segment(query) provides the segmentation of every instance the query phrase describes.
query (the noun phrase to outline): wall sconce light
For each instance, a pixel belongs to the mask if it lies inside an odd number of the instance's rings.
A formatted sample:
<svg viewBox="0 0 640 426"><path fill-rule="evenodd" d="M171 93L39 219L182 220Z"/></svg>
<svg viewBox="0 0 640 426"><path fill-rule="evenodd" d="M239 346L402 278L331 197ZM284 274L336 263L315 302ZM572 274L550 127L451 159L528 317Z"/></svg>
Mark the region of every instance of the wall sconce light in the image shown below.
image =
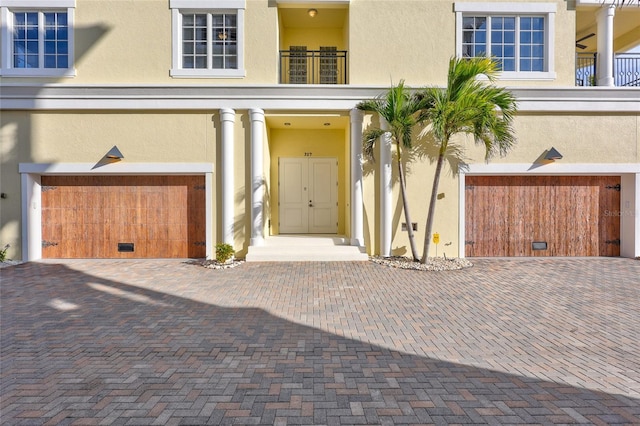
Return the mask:
<svg viewBox="0 0 640 426"><path fill-rule="evenodd" d="M563 157L556 149L552 147L550 150L548 150L544 157L545 161L546 160L552 161L562 159Z"/></svg>
<svg viewBox="0 0 640 426"><path fill-rule="evenodd" d="M109 159L118 160L122 160L124 157L120 150L115 145L106 155L105 157Z"/></svg>
<svg viewBox="0 0 640 426"><path fill-rule="evenodd" d="M309 8L307 12L310 17L313 18L317 15L317 9L315 9L311 8L310 10Z"/></svg>

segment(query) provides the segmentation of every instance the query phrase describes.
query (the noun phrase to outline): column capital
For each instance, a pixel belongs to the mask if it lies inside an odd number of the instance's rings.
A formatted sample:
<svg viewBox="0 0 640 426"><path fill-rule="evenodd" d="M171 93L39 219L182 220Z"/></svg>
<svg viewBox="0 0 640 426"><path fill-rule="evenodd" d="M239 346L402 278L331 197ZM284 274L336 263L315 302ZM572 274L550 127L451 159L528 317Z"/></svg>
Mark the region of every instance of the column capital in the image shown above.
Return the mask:
<svg viewBox="0 0 640 426"><path fill-rule="evenodd" d="M608 4L610 5L605 5L596 12L597 17L610 17L615 16L615 12L616 6L613 4Z"/></svg>
<svg viewBox="0 0 640 426"><path fill-rule="evenodd" d="M228 108L221 108L220 111L221 120L224 121L231 121L235 122L235 110Z"/></svg>
<svg viewBox="0 0 640 426"><path fill-rule="evenodd" d="M251 108L253 109L249 109L249 112L251 121L259 121L264 122L264 111L263 109L255 108Z"/></svg>
<svg viewBox="0 0 640 426"><path fill-rule="evenodd" d="M352 122L354 122L358 121L362 122L362 121L364 117L364 111L361 110L357 108L354 108L350 110L350 117Z"/></svg>

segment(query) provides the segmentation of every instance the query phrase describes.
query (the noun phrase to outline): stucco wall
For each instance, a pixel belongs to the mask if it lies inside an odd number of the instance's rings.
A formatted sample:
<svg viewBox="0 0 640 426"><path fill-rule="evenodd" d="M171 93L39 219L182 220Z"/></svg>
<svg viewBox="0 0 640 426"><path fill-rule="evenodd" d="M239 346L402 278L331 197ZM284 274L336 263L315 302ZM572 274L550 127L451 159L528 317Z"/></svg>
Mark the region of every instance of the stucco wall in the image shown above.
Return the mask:
<svg viewBox="0 0 640 426"><path fill-rule="evenodd" d="M446 81L446 63L456 52L456 22L453 7L455 2L434 0L422 1L410 1L379 0L375 1L355 1L350 4L350 75L352 84L388 84L391 80L395 83L404 78L408 85L417 86L430 84L443 85ZM557 78L552 81L536 81L518 80L517 84L522 86L533 85L575 86L574 64L575 36L575 12L568 9L566 2L556 1L557 7L554 45L554 55ZM517 82L504 80L501 84L513 85Z"/></svg>
<svg viewBox="0 0 640 426"><path fill-rule="evenodd" d="M404 78L408 85L444 84L446 77L446 65L455 52L456 44L454 2L438 0L360 0L350 2L347 20L333 23L327 28L285 28L278 23L278 8L275 3L264 0L246 0L244 56L246 76L242 78L172 78L169 74L172 62L172 40L171 11L168 0L119 1L115 0L77 0L75 11L75 67L78 73L74 78L38 79L44 82L57 81L66 84L109 83L156 84L221 84L225 85L278 84L278 50L303 41L311 48L325 44L348 50L349 83L356 85L386 85ZM554 55L557 78L551 81L504 81L500 84L570 86L575 85L574 65L575 39L575 12L568 9L566 1L556 1L557 7L554 44ZM13 83L24 79L11 78Z"/></svg>
<svg viewBox="0 0 640 426"><path fill-rule="evenodd" d="M579 114L520 114L515 121L514 127L518 141L508 156L490 160L495 163L534 163L545 151L553 147L563 155L562 163L636 163L640 161L638 114L595 115ZM471 159L477 162L482 162L484 157L483 147L475 146L472 139L466 138L463 142Z"/></svg>

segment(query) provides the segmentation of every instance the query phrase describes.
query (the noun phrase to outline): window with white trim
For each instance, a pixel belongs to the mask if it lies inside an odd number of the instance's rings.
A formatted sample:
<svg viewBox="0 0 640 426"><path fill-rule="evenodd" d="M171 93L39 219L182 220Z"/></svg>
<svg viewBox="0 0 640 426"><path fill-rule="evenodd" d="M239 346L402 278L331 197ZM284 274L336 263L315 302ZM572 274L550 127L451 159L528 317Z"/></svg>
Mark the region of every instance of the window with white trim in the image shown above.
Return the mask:
<svg viewBox="0 0 640 426"><path fill-rule="evenodd" d="M170 5L172 9L173 41L172 65L171 76L176 77L244 77L245 73L243 65L243 37L245 0L224 0L213 3L217 8L211 8L212 2L200 0L171 0Z"/></svg>
<svg viewBox="0 0 640 426"><path fill-rule="evenodd" d="M551 3L455 3L457 35L457 55L461 57L475 57L484 56L496 58L502 71L501 79L555 79L553 39L556 5Z"/></svg>
<svg viewBox="0 0 640 426"><path fill-rule="evenodd" d="M75 7L75 0L0 0L0 11L2 27L2 45L1 72L2 76L29 77L57 77L74 76L73 61L73 11Z"/></svg>

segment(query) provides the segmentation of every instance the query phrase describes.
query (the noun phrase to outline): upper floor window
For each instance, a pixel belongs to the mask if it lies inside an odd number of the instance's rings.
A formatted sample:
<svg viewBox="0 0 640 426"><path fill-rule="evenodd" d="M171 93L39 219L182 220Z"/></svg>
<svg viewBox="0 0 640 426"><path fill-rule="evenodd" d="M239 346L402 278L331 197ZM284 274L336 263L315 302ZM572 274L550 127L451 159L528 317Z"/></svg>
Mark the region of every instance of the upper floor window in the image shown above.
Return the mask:
<svg viewBox="0 0 640 426"><path fill-rule="evenodd" d="M553 53L553 36L556 5L549 3L456 3L455 8L457 20L457 55L464 57L490 56L498 60L502 71L501 77L505 79L555 79Z"/></svg>
<svg viewBox="0 0 640 426"><path fill-rule="evenodd" d="M244 77L243 56L243 42L244 0L224 0L213 4L217 7L212 10L210 1L195 0L171 0L173 33L172 76L177 77Z"/></svg>
<svg viewBox="0 0 640 426"><path fill-rule="evenodd" d="M1 72L3 76L36 77L62 77L75 75L73 68L73 10L76 0L0 0L0 10L2 25L2 63Z"/></svg>

